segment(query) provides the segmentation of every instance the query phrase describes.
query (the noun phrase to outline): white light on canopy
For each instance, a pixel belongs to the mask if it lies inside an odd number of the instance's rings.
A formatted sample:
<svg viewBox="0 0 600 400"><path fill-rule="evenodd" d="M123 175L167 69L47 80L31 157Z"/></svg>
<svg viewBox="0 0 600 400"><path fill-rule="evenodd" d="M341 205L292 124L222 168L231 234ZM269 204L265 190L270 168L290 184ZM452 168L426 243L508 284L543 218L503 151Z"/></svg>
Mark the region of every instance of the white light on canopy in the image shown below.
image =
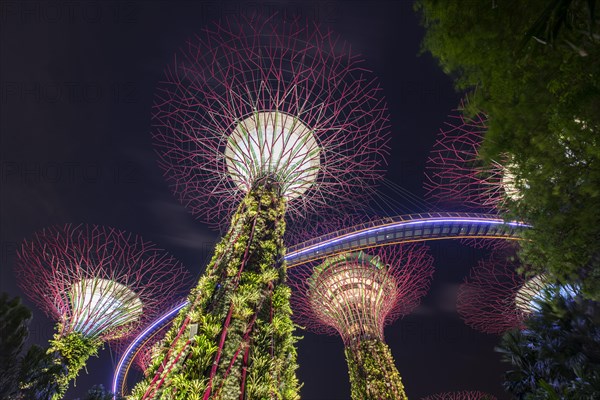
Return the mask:
<svg viewBox="0 0 600 400"><path fill-rule="evenodd" d="M523 195L516 186L516 179L514 174L509 170L515 166L512 163L503 167L501 184L507 197L514 201L520 200L523 196Z"/></svg>
<svg viewBox="0 0 600 400"><path fill-rule="evenodd" d="M539 311L538 300L543 300L544 290L552 288L558 289L556 293L560 296L567 298L576 296L578 291L576 287L569 285L558 285L550 283L544 275L537 275L524 283L522 287L518 291L516 295L515 301L517 308L526 313L530 313L535 311Z"/></svg>
<svg viewBox="0 0 600 400"><path fill-rule="evenodd" d="M515 300L516 307L525 313L529 313L536 310L535 301L533 300L541 298L543 290L547 285L546 280L543 275L538 275L526 281L517 292Z"/></svg>
<svg viewBox="0 0 600 400"><path fill-rule="evenodd" d="M228 139L225 154L228 171L235 184L243 191L248 191L252 186L255 180L268 175L273 176L281 185L284 197L291 199L302 195L315 181L319 171L320 163L320 150L312 131L297 117L278 111L264 111L255 113L238 123Z"/></svg>
<svg viewBox="0 0 600 400"><path fill-rule="evenodd" d="M85 279L73 284L70 291L71 307L71 317L64 323L71 326L73 330L80 333L89 338L95 338L102 334L131 323L136 322L141 315L143 308L142 303L137 295L125 285L110 280L95 278Z"/></svg>

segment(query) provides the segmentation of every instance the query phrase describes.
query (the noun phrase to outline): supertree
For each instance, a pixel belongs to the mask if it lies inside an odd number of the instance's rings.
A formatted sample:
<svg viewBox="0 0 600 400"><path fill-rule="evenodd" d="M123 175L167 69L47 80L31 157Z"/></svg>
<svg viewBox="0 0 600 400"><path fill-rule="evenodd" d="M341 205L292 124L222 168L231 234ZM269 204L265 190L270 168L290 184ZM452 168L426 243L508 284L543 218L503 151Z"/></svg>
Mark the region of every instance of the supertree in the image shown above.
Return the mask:
<svg viewBox="0 0 600 400"><path fill-rule="evenodd" d="M135 334L137 326L145 324L155 318L162 302L188 289L187 272L179 262L152 243L145 241L140 237L112 228L97 226L67 224L44 229L22 243L17 255L16 271L20 287L44 312L57 321L56 332L47 353L55 355L55 363L64 367L51 378L57 383L59 389L52 399L62 398L71 380L75 378L90 356L95 355L105 341L120 339Z"/></svg>
<svg viewBox="0 0 600 400"><path fill-rule="evenodd" d="M454 115L450 115L445 129L440 129L438 136L427 160L425 189L427 197L436 202L454 205L476 210L484 210L495 213L500 209L507 198L511 200L517 200L521 197L511 170L513 166L508 159L486 162L481 158L480 150L487 127L485 116L480 114L472 117L466 117L459 108Z"/></svg>
<svg viewBox="0 0 600 400"><path fill-rule="evenodd" d="M308 212L324 209L339 210L344 202L354 206L370 182L381 175L388 117L381 91L358 57L333 34L297 21L284 21L274 17L251 20L231 20L214 26L188 42L168 69L158 88L153 117L154 139L165 174L177 196L198 217L221 224L233 213L228 230L217 246L205 273L189 296L189 305L180 312L148 370L149 378L134 389L134 398L191 398L199 393L202 399L233 399L298 398L297 364L289 300L290 290L285 284L287 273L283 260L284 248L285 216L299 217Z"/></svg>
<svg viewBox="0 0 600 400"><path fill-rule="evenodd" d="M292 299L297 322L313 332L341 336L344 343L350 378L352 399L356 400L377 399L407 399L404 388L390 350L384 340L384 326L392 322L400 316L410 313L419 303L422 296L427 292L433 271L433 258L427 254L427 247L414 245L400 245L382 248L372 254L362 252L341 254L327 259L315 268L311 265L294 268L291 281L294 288Z"/></svg>
<svg viewBox="0 0 600 400"><path fill-rule="evenodd" d="M524 320L532 313L536 311L536 299L540 299L544 291L555 284L550 282L542 275L530 275L525 271L519 273L520 264L506 252L494 252L488 259L482 260L471 270L470 275L459 288L457 303L457 310L466 324L475 329L485 333L500 334L512 329L523 327ZM560 292L574 293L574 289L566 285Z"/></svg>
<svg viewBox="0 0 600 400"><path fill-rule="evenodd" d="M461 391L457 392L440 393L424 397L422 400L496 400L497 398L490 394L484 392L478 391Z"/></svg>
<svg viewBox="0 0 600 400"><path fill-rule="evenodd" d="M148 367L151 363L153 357L159 350L162 339L169 328L171 324L167 324L160 329L155 331L141 346L134 347L135 354L133 358L132 367L140 373L137 377L141 375L146 376L146 372ZM131 344L131 337L136 337L147 330L148 325L140 325L135 334L119 340L112 341L110 344L117 354L122 354L129 350ZM166 312L172 308L180 305L184 298L177 298L171 297L174 301L162 303L156 314L162 316Z"/></svg>
<svg viewBox="0 0 600 400"><path fill-rule="evenodd" d="M137 354L134 359L134 366L137 367L145 376L148 366L150 365L155 352L157 352L160 345L160 341L165 332L160 330L154 337L144 343L144 344L138 351L137 349Z"/></svg>

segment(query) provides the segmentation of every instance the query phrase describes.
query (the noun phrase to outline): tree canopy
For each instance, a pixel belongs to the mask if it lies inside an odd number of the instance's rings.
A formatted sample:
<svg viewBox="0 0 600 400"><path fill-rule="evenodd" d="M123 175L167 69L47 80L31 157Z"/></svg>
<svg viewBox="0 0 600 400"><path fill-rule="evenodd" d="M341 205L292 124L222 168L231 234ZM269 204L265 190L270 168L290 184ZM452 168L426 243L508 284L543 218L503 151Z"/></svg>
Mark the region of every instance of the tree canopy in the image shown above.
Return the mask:
<svg viewBox="0 0 600 400"><path fill-rule="evenodd" d="M539 310L525 321L526 328L522 330L518 329L505 334L497 350L503 354L503 359L513 365L506 375L505 388L518 398L528 400L557 399L600 399L600 332L600 304L580 297L563 297L555 292L552 296L538 302Z"/></svg>
<svg viewBox="0 0 600 400"><path fill-rule="evenodd" d="M458 90L464 91L468 101L466 113L484 113L488 118L488 129L482 150L485 161L504 161L504 165L515 177L515 184L521 195L515 200L507 199L508 218L524 219L535 227L526 233L520 256L525 264L532 265L534 273L544 272L560 282L580 282L584 296L600 300L600 103L600 37L598 26L599 7L595 1L571 0L535 0L524 2L516 0L475 1L454 3L432 0L418 0L415 7L421 12L426 34L422 48L437 58L444 71L452 77Z"/></svg>
<svg viewBox="0 0 600 400"><path fill-rule="evenodd" d="M54 397L59 390L56 380L57 376L64 375L66 366L58 362L51 352L37 345L32 345L25 350L25 343L29 334L29 326L32 316L31 311L22 304L19 297L11 298L5 293L0 293L0 399L17 400L48 400ZM85 400L111 400L115 397L101 385L96 385L89 390Z"/></svg>
<svg viewBox="0 0 600 400"><path fill-rule="evenodd" d="M19 389L17 376L23 347L29 333L28 326L32 316L31 312L21 304L20 298L16 297L12 299L5 293L1 293L0 299L0 398L5 399L10 398L17 395Z"/></svg>

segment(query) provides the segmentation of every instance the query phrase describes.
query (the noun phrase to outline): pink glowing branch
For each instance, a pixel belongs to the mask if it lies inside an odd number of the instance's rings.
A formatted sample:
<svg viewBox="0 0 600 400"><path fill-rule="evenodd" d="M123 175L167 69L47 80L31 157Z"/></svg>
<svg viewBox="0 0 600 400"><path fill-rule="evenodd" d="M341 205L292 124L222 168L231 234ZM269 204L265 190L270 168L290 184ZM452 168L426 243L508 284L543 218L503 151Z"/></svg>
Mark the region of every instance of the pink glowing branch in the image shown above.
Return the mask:
<svg viewBox="0 0 600 400"><path fill-rule="evenodd" d="M503 181L504 170L501 164L494 162L487 164L481 159L479 151L487 128L485 116L480 115L470 118L464 117L458 109L457 114L450 116L450 122L446 123L446 129L441 129L431 152L427 160L425 189L427 197L436 202L464 207L481 211L496 212L506 197Z"/></svg>
<svg viewBox="0 0 600 400"><path fill-rule="evenodd" d="M360 224L365 224L369 222L381 220L380 216L369 216L362 213L346 213L339 215L334 212L324 214L314 214L305 219L301 224L293 224L285 231L285 243L288 248L313 239L348 228L355 227Z"/></svg>
<svg viewBox="0 0 600 400"><path fill-rule="evenodd" d="M357 267L349 263L344 268L354 268L358 274L352 274L345 282L339 282L339 287L351 288L356 286L356 276L360 275L367 282L380 281L377 287L386 293L376 293L377 302L360 302L361 307L356 306L355 298L350 299L343 295L338 296L339 304L327 311L315 310L314 305L325 300L313 296L319 296L320 290L311 290L311 278L315 264L296 267L290 271L290 284L293 288L292 301L296 323L314 332L333 335L340 334L346 343L365 332L378 335L382 340L384 326L409 313L418 306L422 297L427 293L433 272L433 258L429 255L427 246L411 244L379 248L371 254L380 257L381 263L388 266L387 272L369 270L362 267ZM358 324L361 332L354 331ZM387 282L393 282L393 287L388 286ZM357 293L348 291L352 296Z"/></svg>
<svg viewBox="0 0 600 400"><path fill-rule="evenodd" d="M241 131L250 130L247 119L259 112L276 112L306 126L315 137L320 152L318 173L314 181L303 181L294 168L279 177L283 186L297 184L296 191L303 193L289 201L288 208L291 216L301 216L310 211L336 208L365 196L369 184L382 176L389 123L387 108L380 88L358 57L335 34L295 21L283 22L274 17L264 20L226 21L206 30L199 36L188 41L165 72L165 77L158 87L154 105L153 134L161 165L172 188L183 203L198 217L219 222L237 206L251 182L236 183L232 175L243 181L246 173L257 165L234 164L225 154L229 136L238 126ZM272 150L265 147L257 150L268 159L272 154ZM296 161L301 165L310 156L302 153ZM274 136L282 141L281 131ZM292 140L288 145L293 148L297 143ZM259 144L251 137L249 143Z"/></svg>
<svg viewBox="0 0 600 400"><path fill-rule="evenodd" d="M88 336L100 337L106 340L128 337L136 333L136 328L153 320L164 307L173 304L173 299L178 298L188 289L188 274L179 262L152 243L132 234L108 227L69 224L45 229L35 234L31 240L24 241L18 252L16 272L21 288L47 314L62 324L64 335L74 330ZM128 322L117 327L121 321Z"/></svg>
<svg viewBox="0 0 600 400"><path fill-rule="evenodd" d="M481 261L472 270L470 275L460 287L457 302L457 311L468 326L483 332L493 334L500 334L508 330L522 326L524 320L529 313L518 305L518 299L523 296L519 292L527 281L525 277L517 272L518 262L510 260L508 251L500 251L492 254L489 259ZM539 284L538 291L542 290L543 286ZM520 299L525 302L532 299Z"/></svg>

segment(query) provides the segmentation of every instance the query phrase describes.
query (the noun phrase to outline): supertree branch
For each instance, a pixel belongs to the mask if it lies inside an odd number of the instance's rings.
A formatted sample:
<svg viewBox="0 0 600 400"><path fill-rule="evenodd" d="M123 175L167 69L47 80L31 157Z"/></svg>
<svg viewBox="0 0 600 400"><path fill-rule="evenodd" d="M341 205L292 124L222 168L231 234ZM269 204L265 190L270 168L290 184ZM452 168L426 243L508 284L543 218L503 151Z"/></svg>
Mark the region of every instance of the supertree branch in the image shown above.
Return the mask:
<svg viewBox="0 0 600 400"><path fill-rule="evenodd" d="M394 247L380 248L376 255L369 255L362 252L345 254L329 258L319 265L310 265L294 268L291 281L294 288L292 297L297 323L316 333L339 334L345 342L353 399L402 399L406 397L400 376L394 364L392 355L384 340L383 327L400 316L410 313L419 303L422 296L427 292L433 271L432 257L428 255L426 246L404 245Z"/></svg>
<svg viewBox="0 0 600 400"><path fill-rule="evenodd" d="M467 246L478 249L483 249L490 250L493 252L509 251L514 248L514 243L509 240L494 238L473 238L471 239L459 239L460 243Z"/></svg>
<svg viewBox="0 0 600 400"><path fill-rule="evenodd" d="M135 387L132 397L141 399L186 398L200 394L202 399L268 399L273 398L298 399L298 382L295 376L296 356L294 331L289 304L290 291L285 284L286 276L283 241L285 205L286 201L277 182L271 180L266 183L258 182L243 200L233 218L229 231L216 247L214 255L204 275L189 297L190 303L177 317L147 371L148 379Z"/></svg>
<svg viewBox="0 0 600 400"><path fill-rule="evenodd" d="M165 174L174 191L185 205L200 218L219 223L234 210L256 180L268 174L278 181L288 202L288 216L292 217L323 209L336 209L349 202L354 203L365 195L370 183L382 175L389 122L388 112L380 87L364 66L362 60L351 52L349 46L333 34L297 21L282 21L273 18L225 22L204 31L202 35L190 40L167 69L165 79L159 85L154 105L153 136Z"/></svg>
<svg viewBox="0 0 600 400"><path fill-rule="evenodd" d="M456 114L449 116L450 121L446 123L446 128L440 131L426 163L426 180L424 186L426 190L426 196L436 202L491 212L497 212L507 198L517 199L519 194L515 187L513 175L509 171L511 163L507 160L499 160L486 163L480 156L480 150L487 127L484 115L478 115L471 118L465 117L458 109Z"/></svg>
<svg viewBox="0 0 600 400"><path fill-rule="evenodd" d="M286 228L286 233L284 237L285 245L289 248L325 235L345 229L354 227L358 225L382 219L380 216L369 216L364 213L352 212L345 212L340 215L334 213L320 214L314 214L303 220L301 224L294 224L290 227Z"/></svg>
<svg viewBox="0 0 600 400"><path fill-rule="evenodd" d="M60 388L60 392L53 395L60 399L68 387L70 381L75 378L90 356L95 355L104 341L123 338L135 333L137 327L153 320L162 303L186 290L189 282L187 273L179 262L155 245L137 236L112 228L82 225L66 225L48 228L35 234L31 240L25 240L18 252L16 271L20 286L29 297L51 317L57 321L57 331L50 343L49 353L56 354L56 363L65 365L64 372L54 377Z"/></svg>
<svg viewBox="0 0 600 400"><path fill-rule="evenodd" d="M422 398L422 400L498 400L495 396L484 392L478 391L460 391L456 392L439 393Z"/></svg>
<svg viewBox="0 0 600 400"><path fill-rule="evenodd" d="M518 262L512 260L506 251L494 252L487 260L482 260L471 270L470 275L460 287L457 300L457 309L464 322L474 329L491 334L500 334L511 329L522 327L524 319L534 310L535 305L534 300L536 295L539 295L548 284L541 276L533 277L527 277L517 271L520 266Z"/></svg>

